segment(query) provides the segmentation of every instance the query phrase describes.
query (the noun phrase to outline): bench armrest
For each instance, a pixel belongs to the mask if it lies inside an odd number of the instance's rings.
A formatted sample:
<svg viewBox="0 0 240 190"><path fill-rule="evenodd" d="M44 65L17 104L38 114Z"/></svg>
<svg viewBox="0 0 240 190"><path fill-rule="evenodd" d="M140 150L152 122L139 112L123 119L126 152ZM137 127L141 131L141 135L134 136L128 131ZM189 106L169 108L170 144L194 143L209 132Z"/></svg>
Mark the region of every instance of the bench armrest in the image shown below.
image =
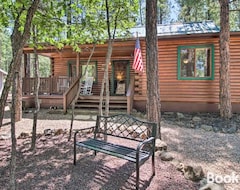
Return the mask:
<svg viewBox="0 0 240 190"><path fill-rule="evenodd" d="M92 127L88 127L76 130L75 133L76 134L83 131L93 129L96 127L94 126L90 126Z"/></svg>
<svg viewBox="0 0 240 190"><path fill-rule="evenodd" d="M90 129L94 130L95 126L91 126L93 127L88 127L76 130L74 134L74 152L76 152L76 148L77 136L78 133L86 130L92 130ZM75 164L75 161L74 162Z"/></svg>
<svg viewBox="0 0 240 190"><path fill-rule="evenodd" d="M151 137L147 139L146 139L142 142L139 143L136 150L136 153L139 154L139 152L144 145L147 144L153 144L155 140L155 137Z"/></svg>
<svg viewBox="0 0 240 190"><path fill-rule="evenodd" d="M88 130L92 130L90 129L94 130L95 126L91 126L93 127L88 127L76 130L74 134L74 140L76 140L76 135L80 132L82 132Z"/></svg>
<svg viewBox="0 0 240 190"><path fill-rule="evenodd" d="M95 126L91 126L93 127L88 127L80 129L75 131L74 136L74 165L76 165L76 150L77 136L78 133L86 130L92 130L90 129L94 130Z"/></svg>

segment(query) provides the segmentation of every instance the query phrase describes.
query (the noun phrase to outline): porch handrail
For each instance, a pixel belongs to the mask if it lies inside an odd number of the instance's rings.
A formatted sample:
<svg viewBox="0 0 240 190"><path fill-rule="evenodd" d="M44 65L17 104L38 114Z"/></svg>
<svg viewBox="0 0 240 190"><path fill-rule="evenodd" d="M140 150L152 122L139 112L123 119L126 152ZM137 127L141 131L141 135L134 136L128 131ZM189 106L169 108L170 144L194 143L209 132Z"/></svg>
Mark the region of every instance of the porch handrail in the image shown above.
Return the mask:
<svg viewBox="0 0 240 190"><path fill-rule="evenodd" d="M127 100L127 113L130 114L132 110L133 106L134 89L134 85L135 81L133 76L130 81L130 83L128 87L127 94L126 92Z"/></svg>
<svg viewBox="0 0 240 190"><path fill-rule="evenodd" d="M56 77L40 77L40 83L39 90L39 94L52 95L62 95L68 88L72 83L72 81L76 78L64 76L58 76ZM24 95L30 95L34 93L34 86L35 78L33 77L23 77L22 82L23 80L23 86L22 91Z"/></svg>
<svg viewBox="0 0 240 190"><path fill-rule="evenodd" d="M67 108L72 102L76 96L78 91L79 85L80 76L78 77L77 77L75 81L71 84L67 91L63 94L63 112L65 113L67 112Z"/></svg>

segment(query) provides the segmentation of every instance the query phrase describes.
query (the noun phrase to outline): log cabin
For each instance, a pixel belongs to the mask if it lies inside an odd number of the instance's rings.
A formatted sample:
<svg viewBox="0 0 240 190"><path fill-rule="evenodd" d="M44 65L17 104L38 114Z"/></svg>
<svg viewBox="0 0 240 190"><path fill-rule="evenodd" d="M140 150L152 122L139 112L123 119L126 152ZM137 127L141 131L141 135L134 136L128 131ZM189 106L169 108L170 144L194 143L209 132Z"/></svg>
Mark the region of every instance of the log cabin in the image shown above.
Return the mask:
<svg viewBox="0 0 240 190"><path fill-rule="evenodd" d="M212 21L202 21L204 22L181 23L157 26L158 44L159 84L160 89L161 107L161 111L180 112L217 112L219 108L219 67L220 63L219 44L219 29ZM77 92L79 76L85 77L89 76L94 78L91 95L80 95L76 107L89 109L94 108L98 108L100 91L103 78L105 59L107 48L107 43L97 45L87 69L87 75L83 76L87 61L91 51L92 45L90 44L80 45L81 53L74 52L70 46L66 46L60 50L53 46L46 46L42 49L37 50L39 54L51 58L51 76L48 78L41 78L40 91L41 107L49 107L53 105L61 107L66 111ZM142 111L146 110L147 92L146 61L146 36L144 27L137 27L130 30L133 36L126 39L116 39L113 45L113 50L108 72L109 73L110 93L110 109L126 109L129 114L133 108ZM233 108L233 112L240 112L240 32L231 32L230 39L230 57L231 61L230 65L231 77L231 99ZM132 68L136 38L136 32L139 38L144 67L144 71L140 72L136 71ZM23 98L27 106L33 106L33 79L28 77L23 77ZM26 46L24 49L24 65L27 66L27 58L28 54L33 52L32 48Z"/></svg>

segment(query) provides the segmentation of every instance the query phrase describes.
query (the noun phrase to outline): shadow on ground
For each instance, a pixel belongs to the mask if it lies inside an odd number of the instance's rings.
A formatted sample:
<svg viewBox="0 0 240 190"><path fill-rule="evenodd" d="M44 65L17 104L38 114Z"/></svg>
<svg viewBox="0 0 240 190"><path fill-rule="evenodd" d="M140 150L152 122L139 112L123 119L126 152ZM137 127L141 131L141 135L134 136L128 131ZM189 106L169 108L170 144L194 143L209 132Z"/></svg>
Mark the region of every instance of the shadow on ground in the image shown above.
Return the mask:
<svg viewBox="0 0 240 190"><path fill-rule="evenodd" d="M38 139L37 147L34 153L28 151L30 139L18 140L17 174L17 189L25 190L30 189L66 189L71 190L102 189L106 190L123 189L135 189L135 164L113 157L98 153L97 156L93 156L92 151L89 151L78 149L77 163L75 167L73 164L73 142L67 142L67 136L56 136L50 138ZM197 189L198 185L184 179L181 173L176 171L176 169L170 164L156 159L156 176L151 179L151 163L150 161L141 166L140 171L140 189L151 189L165 190L190 189L192 190ZM9 189L8 185L9 179L10 142L6 141L0 141L0 175L1 173L0 183L1 189Z"/></svg>

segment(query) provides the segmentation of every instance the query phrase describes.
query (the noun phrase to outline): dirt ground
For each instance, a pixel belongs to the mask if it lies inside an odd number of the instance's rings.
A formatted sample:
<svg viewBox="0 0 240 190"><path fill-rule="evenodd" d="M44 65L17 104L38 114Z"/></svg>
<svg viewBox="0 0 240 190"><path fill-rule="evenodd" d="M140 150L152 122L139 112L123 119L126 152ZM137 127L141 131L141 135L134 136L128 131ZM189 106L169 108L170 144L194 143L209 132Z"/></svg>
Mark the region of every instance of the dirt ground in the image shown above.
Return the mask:
<svg viewBox="0 0 240 190"><path fill-rule="evenodd" d="M16 140L18 144L17 167L17 189L21 190L38 189L69 189L73 190L98 189L106 190L129 189L135 189L135 165L124 160L99 153L94 157L91 151L79 149L77 156L77 165L73 166L73 139L69 142L67 141L68 133L55 136L42 136L37 140L36 151L33 152L29 151L31 138L21 139ZM185 163L193 163L201 165L205 171L209 170L223 174L228 174L233 171L240 174L239 147L239 134L226 134L226 135L198 130L180 128L176 126L169 125L163 122L162 131L163 140L166 140L169 149L177 159L181 160ZM156 175L151 179L151 162L148 161L140 167L140 189L157 190L195 190L199 189L199 184L185 179L181 172L177 171L175 167L169 162L163 162L156 156ZM5 138L0 139L0 186L2 190L9 189L8 183L9 181L9 167L11 148L11 141L6 137L10 134L9 111L6 110L4 124L0 131L0 135ZM38 122L38 133L43 134L44 129L58 129L69 130L71 114L53 114L48 110L41 110ZM16 123L16 133L18 137L23 132L31 133L32 123L32 112L25 113L22 121ZM94 121L90 121L74 120L73 129L75 129L94 125ZM237 190L239 184L232 184L225 189L232 190Z"/></svg>
<svg viewBox="0 0 240 190"><path fill-rule="evenodd" d="M29 145L29 139L18 140L17 174L17 189L25 190L34 189L69 189L73 190L100 189L108 190L121 189L135 189L135 164L113 157L99 153L95 158L92 152L78 150L78 158L76 167L73 164L73 142L68 142L66 136L58 136L42 140L41 137L37 143L37 148L34 153L28 151ZM151 179L151 162L149 161L140 167L140 189L179 190L187 189L192 190L198 189L198 184L193 183L185 179L180 172L176 171L173 165L156 159L156 176ZM0 161L1 159L0 170L1 175L0 182L1 189L8 189L10 152L10 143L8 139L7 141L0 141Z"/></svg>

